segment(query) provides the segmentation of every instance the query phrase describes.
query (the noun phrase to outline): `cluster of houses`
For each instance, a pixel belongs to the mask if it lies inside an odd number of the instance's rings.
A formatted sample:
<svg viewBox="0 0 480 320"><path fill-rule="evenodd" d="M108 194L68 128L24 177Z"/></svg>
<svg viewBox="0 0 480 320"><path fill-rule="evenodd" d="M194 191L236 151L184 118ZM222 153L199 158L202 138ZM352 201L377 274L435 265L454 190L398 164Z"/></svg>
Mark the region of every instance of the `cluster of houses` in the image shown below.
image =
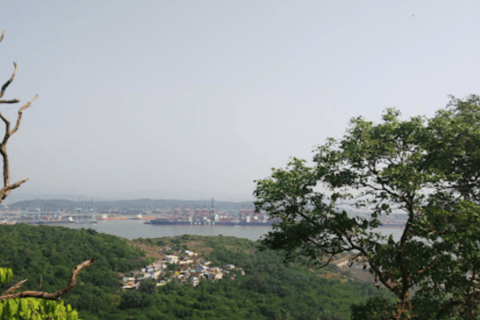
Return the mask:
<svg viewBox="0 0 480 320"><path fill-rule="evenodd" d="M157 286L162 286L167 284L168 282L175 281L180 284L190 283L195 287L202 281L213 281L227 277L235 278L237 273L232 273L233 270L238 270L241 275L245 275L244 271L240 268L236 268L233 264L223 266L222 268L211 266L211 262L199 257L197 253L188 250L175 252L177 254L168 255L164 255L162 259L156 261L144 268L140 270L131 271L131 277L121 276L121 285L122 289L138 289L142 281L149 280L154 280ZM171 249L167 247L163 251L168 251Z"/></svg>

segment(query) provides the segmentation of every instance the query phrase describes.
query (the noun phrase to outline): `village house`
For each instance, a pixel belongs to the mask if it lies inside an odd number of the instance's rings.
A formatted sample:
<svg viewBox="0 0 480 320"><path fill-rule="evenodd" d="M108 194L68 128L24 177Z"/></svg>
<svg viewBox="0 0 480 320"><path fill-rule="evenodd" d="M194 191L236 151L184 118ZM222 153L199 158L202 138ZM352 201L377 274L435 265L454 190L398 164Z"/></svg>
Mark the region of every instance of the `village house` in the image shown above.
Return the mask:
<svg viewBox="0 0 480 320"><path fill-rule="evenodd" d="M192 277L190 281L194 287L198 285L199 283L199 279L196 277Z"/></svg>
<svg viewBox="0 0 480 320"><path fill-rule="evenodd" d="M166 269L167 266L166 265L163 261L157 261L152 264L155 271L159 270Z"/></svg>
<svg viewBox="0 0 480 320"><path fill-rule="evenodd" d="M188 265L189 265L194 263L194 260L190 259L185 259L181 258L183 259L179 261L178 264L183 265L187 264Z"/></svg>
<svg viewBox="0 0 480 320"><path fill-rule="evenodd" d="M137 283L133 282L135 281L129 281L131 282L124 283L124 285L120 288L125 289L134 289L134 290L138 289L138 288L140 284L139 282Z"/></svg>
<svg viewBox="0 0 480 320"><path fill-rule="evenodd" d="M199 254L188 250L185 250L185 254L186 252L187 256L192 257L197 257L198 255Z"/></svg>
<svg viewBox="0 0 480 320"><path fill-rule="evenodd" d="M177 264L179 260L179 257L175 255L168 255L166 256L165 256L164 260L168 262L173 264Z"/></svg>
<svg viewBox="0 0 480 320"><path fill-rule="evenodd" d="M222 279L229 274L231 270L240 270L242 275L246 275L241 268L236 268L234 264L225 265L223 268L210 266L211 261L205 261L193 251L186 250L178 255L174 254L165 255L163 260L156 261L140 270L136 270L129 272L133 277L126 277L122 274L121 280L122 284L122 289L138 289L140 285L141 281L152 279L156 282L156 286L160 287L165 285L173 280L180 284L190 283L195 287L202 281L213 281ZM173 274L167 271L167 264L178 264L179 266ZM171 278L166 278L166 274L171 274Z"/></svg>

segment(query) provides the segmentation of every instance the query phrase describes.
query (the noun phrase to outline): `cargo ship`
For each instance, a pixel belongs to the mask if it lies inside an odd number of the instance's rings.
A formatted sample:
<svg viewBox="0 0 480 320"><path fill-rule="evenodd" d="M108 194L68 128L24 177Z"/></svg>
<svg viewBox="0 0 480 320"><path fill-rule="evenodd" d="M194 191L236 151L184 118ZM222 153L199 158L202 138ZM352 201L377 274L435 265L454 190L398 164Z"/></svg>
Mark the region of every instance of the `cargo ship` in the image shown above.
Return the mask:
<svg viewBox="0 0 480 320"><path fill-rule="evenodd" d="M219 221L215 221L211 224L213 225L222 226L233 226L238 225L239 222L234 220L221 220Z"/></svg>
<svg viewBox="0 0 480 320"><path fill-rule="evenodd" d="M186 220L173 219L163 218L156 218L158 219L148 220L144 223L146 224L161 225L191 225L193 224L192 221Z"/></svg>
<svg viewBox="0 0 480 320"><path fill-rule="evenodd" d="M253 207L246 209L244 205L239 212L232 214L224 211L220 212L216 210L212 198L212 206L210 209L205 205L202 210L199 206L192 212L188 206L185 209L182 215L180 208L176 205L172 213L146 222L145 223L156 225L181 225L204 226L271 226L274 221L269 220L267 213L255 213Z"/></svg>

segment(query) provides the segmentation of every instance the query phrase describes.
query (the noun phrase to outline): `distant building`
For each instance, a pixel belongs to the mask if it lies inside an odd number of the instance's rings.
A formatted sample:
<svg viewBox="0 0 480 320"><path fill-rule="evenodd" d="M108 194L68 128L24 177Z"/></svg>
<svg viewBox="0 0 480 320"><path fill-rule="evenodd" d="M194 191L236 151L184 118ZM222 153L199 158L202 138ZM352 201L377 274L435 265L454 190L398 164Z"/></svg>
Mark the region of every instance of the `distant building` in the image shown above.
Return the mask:
<svg viewBox="0 0 480 320"><path fill-rule="evenodd" d="M177 264L179 260L179 257L175 255L169 255L165 256L165 261L175 264Z"/></svg>

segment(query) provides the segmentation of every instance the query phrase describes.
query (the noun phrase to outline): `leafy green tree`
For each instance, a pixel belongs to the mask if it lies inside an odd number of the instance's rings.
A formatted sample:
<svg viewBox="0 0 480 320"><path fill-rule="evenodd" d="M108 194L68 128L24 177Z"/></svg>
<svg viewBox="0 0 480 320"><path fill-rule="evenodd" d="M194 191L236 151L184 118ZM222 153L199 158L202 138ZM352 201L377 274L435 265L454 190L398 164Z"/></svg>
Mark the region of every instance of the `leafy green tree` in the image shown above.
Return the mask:
<svg viewBox="0 0 480 320"><path fill-rule="evenodd" d="M171 263L166 263L167 269L169 271L178 271L180 269L180 265L179 264Z"/></svg>
<svg viewBox="0 0 480 320"><path fill-rule="evenodd" d="M147 294L153 294L155 291L156 286L156 282L152 279L148 279L150 280L145 280L141 282L138 291L143 292Z"/></svg>
<svg viewBox="0 0 480 320"><path fill-rule="evenodd" d="M134 291L131 290L126 292L126 293L122 295L119 307L121 309L140 308L144 308L148 307L151 303L150 299L148 294L144 292Z"/></svg>
<svg viewBox="0 0 480 320"><path fill-rule="evenodd" d="M478 320L480 300L480 97L473 95L464 100L452 98L448 106L429 119L420 116L401 121L399 110L387 109L378 125L359 117L351 120L351 125L341 140L330 139L316 150L312 165L307 165L306 161L293 158L285 169L273 169L271 177L256 181L256 210L266 210L277 222L273 230L261 241L264 247L285 251L287 260L297 258L319 267L327 265L336 255L346 252L368 264L377 282L395 294L397 301L388 311L390 319L446 319L450 317ZM406 213L408 218L399 241L383 235L376 229L381 223L380 217L399 211ZM354 307L354 316L363 314L374 305L377 315L370 314L370 319L386 319L384 305L375 300L366 305ZM351 216L340 205L361 208L369 215ZM431 311L427 316L422 312L427 309Z"/></svg>

